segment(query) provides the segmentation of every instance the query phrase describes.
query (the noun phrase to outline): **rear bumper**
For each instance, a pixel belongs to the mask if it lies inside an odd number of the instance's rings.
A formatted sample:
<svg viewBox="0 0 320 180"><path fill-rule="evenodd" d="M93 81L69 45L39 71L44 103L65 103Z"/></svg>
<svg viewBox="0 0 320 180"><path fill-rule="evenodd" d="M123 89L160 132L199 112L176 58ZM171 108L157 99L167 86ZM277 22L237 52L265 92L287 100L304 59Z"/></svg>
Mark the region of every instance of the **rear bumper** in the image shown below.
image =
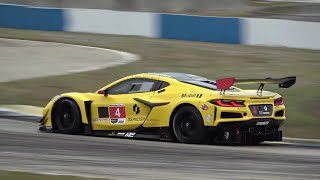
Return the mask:
<svg viewBox="0 0 320 180"><path fill-rule="evenodd" d="M221 123L212 130L211 132L218 142L232 143L251 144L256 144L260 142L267 141L282 141L282 131L279 130L279 127L283 124L284 120L279 120L263 118L258 119L254 119L246 121L234 122L227 122Z"/></svg>
<svg viewBox="0 0 320 180"><path fill-rule="evenodd" d="M227 122L223 122L219 123L216 127L219 129L220 128L230 128L235 127L242 128L259 127L268 127L279 128L284 122L284 120L278 120L270 118L257 118L253 119L245 121L239 121Z"/></svg>
<svg viewBox="0 0 320 180"><path fill-rule="evenodd" d="M267 141L282 141L282 131L277 131L277 130L272 132L264 134L255 134L251 132L248 131L242 132L235 136L234 142L238 142L238 143L250 145L252 144L256 144L260 142Z"/></svg>
<svg viewBox="0 0 320 180"><path fill-rule="evenodd" d="M285 120L286 118L285 107L284 105L278 106L273 106L272 104L268 103L264 103L260 102L262 103L250 103L245 107L221 107L217 106L213 107L214 109L213 121L212 126L218 126L222 123L226 123L238 121L248 122L249 121L259 119L266 119L281 120ZM257 115L259 114L253 115L253 111L249 108L253 106L264 106L270 111L268 115ZM256 111L260 113L260 109L257 108Z"/></svg>

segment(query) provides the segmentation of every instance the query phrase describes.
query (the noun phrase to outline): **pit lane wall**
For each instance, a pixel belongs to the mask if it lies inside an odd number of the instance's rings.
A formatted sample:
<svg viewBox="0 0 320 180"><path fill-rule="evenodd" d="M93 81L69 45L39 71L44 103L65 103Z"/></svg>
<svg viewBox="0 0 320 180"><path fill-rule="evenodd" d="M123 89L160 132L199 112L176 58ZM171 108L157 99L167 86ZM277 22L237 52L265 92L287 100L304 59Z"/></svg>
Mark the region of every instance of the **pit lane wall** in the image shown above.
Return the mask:
<svg viewBox="0 0 320 180"><path fill-rule="evenodd" d="M320 23L287 20L267 19L245 18L214 17L156 13L119 11L96 9L65 8L52 8L25 6L6 4L0 4L0 27L7 28L42 30L56 31L80 32L123 35L143 36L145 37L182 40L236 44L259 45L314 49L320 49Z"/></svg>

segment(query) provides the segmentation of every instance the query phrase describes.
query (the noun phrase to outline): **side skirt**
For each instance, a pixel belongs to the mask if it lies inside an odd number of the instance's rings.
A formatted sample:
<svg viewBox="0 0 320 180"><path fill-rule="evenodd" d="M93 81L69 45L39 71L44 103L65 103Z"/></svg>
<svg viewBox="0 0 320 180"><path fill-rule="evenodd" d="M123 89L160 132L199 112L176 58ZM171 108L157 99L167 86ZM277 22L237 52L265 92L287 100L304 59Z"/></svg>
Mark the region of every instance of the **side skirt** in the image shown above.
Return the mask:
<svg viewBox="0 0 320 180"><path fill-rule="evenodd" d="M168 141L172 141L173 139L171 134L170 133L169 128L139 128L139 130L117 131L92 131L88 125L86 125L84 135L96 136L105 137L118 137L122 138L141 139L157 140ZM39 131L49 133L58 133L58 131L54 131L51 127L47 126L40 126Z"/></svg>
<svg viewBox="0 0 320 180"><path fill-rule="evenodd" d="M158 140L169 141L173 140L173 139L170 134L169 128L139 128L139 130L117 131L92 131L92 135L97 136L117 137L126 138L139 139L154 140Z"/></svg>

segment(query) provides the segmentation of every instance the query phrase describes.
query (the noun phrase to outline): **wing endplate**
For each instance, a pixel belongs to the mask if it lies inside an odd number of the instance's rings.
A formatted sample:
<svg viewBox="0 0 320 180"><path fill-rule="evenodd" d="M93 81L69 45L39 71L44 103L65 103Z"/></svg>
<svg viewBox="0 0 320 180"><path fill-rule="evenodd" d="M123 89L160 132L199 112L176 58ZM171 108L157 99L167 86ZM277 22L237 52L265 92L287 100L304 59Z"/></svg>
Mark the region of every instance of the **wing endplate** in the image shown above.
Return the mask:
<svg viewBox="0 0 320 180"><path fill-rule="evenodd" d="M234 85L236 79L234 78L224 78L226 79L222 79L216 80L216 83L217 89L223 90L227 90L228 89L232 86Z"/></svg>

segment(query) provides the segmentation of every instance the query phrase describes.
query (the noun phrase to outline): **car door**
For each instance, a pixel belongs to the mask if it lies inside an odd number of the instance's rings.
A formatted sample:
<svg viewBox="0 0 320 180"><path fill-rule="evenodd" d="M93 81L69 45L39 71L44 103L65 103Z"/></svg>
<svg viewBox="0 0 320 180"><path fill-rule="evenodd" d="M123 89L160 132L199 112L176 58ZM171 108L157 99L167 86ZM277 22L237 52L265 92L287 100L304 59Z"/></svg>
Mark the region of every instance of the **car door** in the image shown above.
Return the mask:
<svg viewBox="0 0 320 180"><path fill-rule="evenodd" d="M158 81L154 79L142 78L134 78L125 80L106 89L106 96L102 95L93 102L91 107L92 115L92 128L95 130L132 130L137 128L143 124L151 109L151 108L144 104L135 100L135 98L142 99L146 101L150 100L154 94L154 90L158 83Z"/></svg>

